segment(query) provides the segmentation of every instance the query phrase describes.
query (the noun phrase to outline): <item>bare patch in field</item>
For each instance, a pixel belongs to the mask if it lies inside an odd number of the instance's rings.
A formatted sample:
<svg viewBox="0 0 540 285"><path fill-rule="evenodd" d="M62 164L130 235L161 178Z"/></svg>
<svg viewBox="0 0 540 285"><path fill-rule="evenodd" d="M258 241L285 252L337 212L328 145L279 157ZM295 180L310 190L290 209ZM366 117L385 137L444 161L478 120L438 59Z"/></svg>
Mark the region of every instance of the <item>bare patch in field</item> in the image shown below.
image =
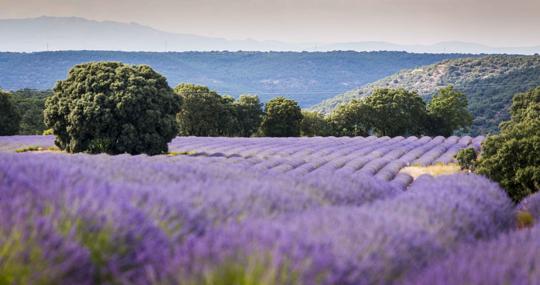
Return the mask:
<svg viewBox="0 0 540 285"><path fill-rule="evenodd" d="M408 174L415 179L420 176L424 174L428 174L432 176L446 175L455 174L461 172L460 166L456 164L444 164L446 165L439 164L441 165L421 166L409 166L402 169L399 171Z"/></svg>

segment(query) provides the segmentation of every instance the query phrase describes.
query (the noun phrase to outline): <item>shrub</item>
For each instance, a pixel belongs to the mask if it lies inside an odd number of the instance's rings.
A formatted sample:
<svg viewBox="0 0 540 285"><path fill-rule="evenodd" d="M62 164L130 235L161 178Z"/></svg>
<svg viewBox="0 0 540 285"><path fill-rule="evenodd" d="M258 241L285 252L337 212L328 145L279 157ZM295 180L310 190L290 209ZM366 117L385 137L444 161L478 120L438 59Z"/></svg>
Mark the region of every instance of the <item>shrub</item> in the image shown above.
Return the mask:
<svg viewBox="0 0 540 285"><path fill-rule="evenodd" d="M461 150L457 153L456 158L462 170L469 170L473 171L475 167L475 163L477 158L477 154L475 150L472 148L466 148Z"/></svg>
<svg viewBox="0 0 540 285"><path fill-rule="evenodd" d="M45 121L47 127L52 129L56 137L55 143L59 148L73 153L80 152L117 154L124 153L137 154L144 153L152 155L167 152L168 148L167 144L176 136L177 130L175 116L180 106L180 100L169 87L165 78L147 66L132 66L114 62L100 62L77 65L70 71L66 80L59 81L54 89L54 94L46 100Z"/></svg>
<svg viewBox="0 0 540 285"><path fill-rule="evenodd" d="M11 99L11 94L4 92L0 89L0 136L7 135L15 135L19 129L20 117L16 111L15 107Z"/></svg>

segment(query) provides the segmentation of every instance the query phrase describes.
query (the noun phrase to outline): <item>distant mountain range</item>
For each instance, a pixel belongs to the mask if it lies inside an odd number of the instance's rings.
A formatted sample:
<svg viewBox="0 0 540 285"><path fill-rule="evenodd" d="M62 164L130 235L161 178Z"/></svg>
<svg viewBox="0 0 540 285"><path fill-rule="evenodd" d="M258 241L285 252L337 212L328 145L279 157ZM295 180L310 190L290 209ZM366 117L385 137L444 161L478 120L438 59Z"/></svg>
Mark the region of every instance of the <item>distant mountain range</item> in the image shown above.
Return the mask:
<svg viewBox="0 0 540 285"><path fill-rule="evenodd" d="M310 106L349 90L388 76L403 69L417 67L447 59L464 57L460 54L413 54L402 52L270 52L184 52L180 53L85 51L64 51L60 52L16 53L0 53L0 87L9 90L26 88L41 89L52 89L56 81L66 78L68 70L76 64L92 61L118 61L131 64L148 64L166 77L171 86L184 82L206 85L222 94L227 94L235 96L245 93L257 94L264 101L277 96L285 96L296 100L304 107Z"/></svg>
<svg viewBox="0 0 540 285"><path fill-rule="evenodd" d="M234 51L242 50L249 51L329 51L340 50L363 51L403 51L419 53L517 54L531 54L540 53L540 46L528 47L491 47L479 44L462 42L444 42L431 45L402 45L383 42L358 42L326 44L322 43L289 43L276 41L234 40L186 34L168 33L135 23L123 23L107 21L102 22L73 17L40 17L24 19L8 19L0 20L0 51L22 52L68 50L103 50L136 51Z"/></svg>
<svg viewBox="0 0 540 285"><path fill-rule="evenodd" d="M328 113L340 104L368 96L377 88L403 88L415 91L428 100L438 89L450 85L467 95L469 102L469 108L474 116L472 135L485 134L496 131L500 122L509 118L508 109L514 94L525 91L534 87L540 86L540 56L525 56L494 55L483 57L447 60L431 65L402 71L380 80L337 96L312 107L311 110Z"/></svg>

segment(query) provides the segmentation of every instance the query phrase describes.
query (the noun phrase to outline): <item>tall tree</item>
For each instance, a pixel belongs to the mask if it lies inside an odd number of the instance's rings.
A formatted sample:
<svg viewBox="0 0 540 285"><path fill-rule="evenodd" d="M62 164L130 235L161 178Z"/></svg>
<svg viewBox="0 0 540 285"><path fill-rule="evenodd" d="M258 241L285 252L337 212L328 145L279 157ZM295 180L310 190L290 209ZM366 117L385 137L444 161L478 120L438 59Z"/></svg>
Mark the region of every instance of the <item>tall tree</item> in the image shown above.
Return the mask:
<svg viewBox="0 0 540 285"><path fill-rule="evenodd" d="M14 135L18 132L19 128L20 118L12 101L12 95L8 93L3 91L0 88L0 136L10 135Z"/></svg>
<svg viewBox="0 0 540 285"><path fill-rule="evenodd" d="M452 85L439 90L438 92L427 105L427 109L429 117L426 128L429 135L438 135L449 136L453 134L455 130L463 129L465 130L471 126L473 119L472 115L468 109L468 102L466 96L462 93L455 90Z"/></svg>
<svg viewBox="0 0 540 285"><path fill-rule="evenodd" d="M261 131L264 136L277 137L291 137L300 135L300 124L303 117L301 111L301 110L296 101L284 98L285 97L277 97L270 100L265 106L265 114L261 126Z"/></svg>
<svg viewBox="0 0 540 285"><path fill-rule="evenodd" d="M373 123L373 127L376 134L383 136L418 135L424 133L424 127L427 116L425 103L419 95L415 92L411 92L404 89L391 89L386 88L374 90L373 94L364 99L364 102L372 111L371 115Z"/></svg>
<svg viewBox="0 0 540 285"><path fill-rule="evenodd" d="M261 123L264 112L263 111L263 105L260 101L258 97L253 95L242 95L234 102L234 106L236 111L236 121L238 125L238 131L237 133L239 136L248 137L254 134L258 129Z"/></svg>

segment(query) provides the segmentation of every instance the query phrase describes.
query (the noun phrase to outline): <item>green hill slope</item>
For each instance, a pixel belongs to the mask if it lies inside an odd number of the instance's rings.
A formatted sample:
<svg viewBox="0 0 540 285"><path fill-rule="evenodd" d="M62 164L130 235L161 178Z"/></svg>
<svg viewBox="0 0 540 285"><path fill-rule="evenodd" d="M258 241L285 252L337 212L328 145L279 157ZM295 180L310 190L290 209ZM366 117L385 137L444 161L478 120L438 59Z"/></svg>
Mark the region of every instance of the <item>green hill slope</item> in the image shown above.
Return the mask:
<svg viewBox="0 0 540 285"><path fill-rule="evenodd" d="M522 92L536 86L540 86L540 55L526 56L494 55L478 58L453 59L415 69L405 70L370 84L324 101L310 109L328 114L338 105L354 99L369 96L374 89L384 87L397 88L401 87L411 90L415 90L427 100L439 89L448 85L452 85L457 89L466 94L469 100L469 107L475 118L471 132L473 135L490 133L496 131L500 122L509 118L507 110L510 105L512 97L515 93Z"/></svg>
<svg viewBox="0 0 540 285"><path fill-rule="evenodd" d="M351 89L380 79L406 68L412 68L438 62L445 59L462 58L468 56L460 54L414 54L402 52L354 52L350 51L322 52L126 52L104 51L63 51L61 52L15 53L0 53L0 87L9 90L26 88L39 89L51 89L57 80L64 79L68 71L73 65L90 61L119 61L132 64L147 64L165 76L171 86L184 82L206 85L222 94L237 96L243 93L255 93L264 101L280 95L296 100L303 106L310 106Z"/></svg>

